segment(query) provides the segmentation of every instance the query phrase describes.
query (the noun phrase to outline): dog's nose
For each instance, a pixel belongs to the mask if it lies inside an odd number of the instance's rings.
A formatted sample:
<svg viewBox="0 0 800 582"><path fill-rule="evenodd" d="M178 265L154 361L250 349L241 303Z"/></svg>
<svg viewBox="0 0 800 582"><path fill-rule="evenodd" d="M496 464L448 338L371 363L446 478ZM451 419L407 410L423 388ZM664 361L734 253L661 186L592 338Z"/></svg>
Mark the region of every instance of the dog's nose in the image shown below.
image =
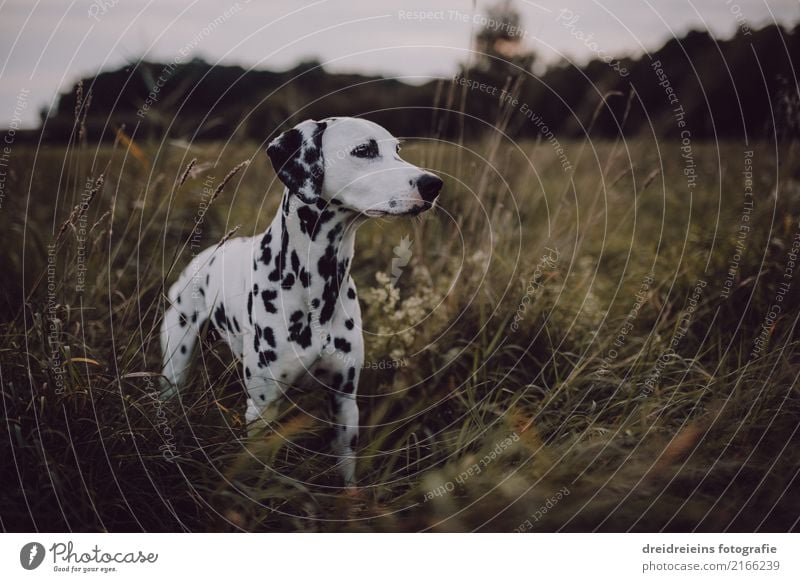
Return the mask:
<svg viewBox="0 0 800 582"><path fill-rule="evenodd" d="M424 174L417 179L417 187L423 200L430 203L434 201L438 195L443 185L443 181L438 177L432 174Z"/></svg>

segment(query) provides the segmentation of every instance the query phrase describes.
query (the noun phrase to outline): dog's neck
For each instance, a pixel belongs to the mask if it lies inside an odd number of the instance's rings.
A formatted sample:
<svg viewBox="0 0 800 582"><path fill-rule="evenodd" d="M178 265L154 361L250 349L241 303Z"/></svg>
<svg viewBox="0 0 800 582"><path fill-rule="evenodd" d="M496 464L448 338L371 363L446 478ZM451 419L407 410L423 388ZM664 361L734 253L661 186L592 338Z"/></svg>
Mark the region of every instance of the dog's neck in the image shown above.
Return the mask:
<svg viewBox="0 0 800 582"><path fill-rule="evenodd" d="M280 209L261 239L262 268L266 268L270 282L279 284L282 292L294 292L299 296L303 297L309 311L318 312L321 324L331 319L341 290L346 290L353 256L356 230L363 223L364 218L346 208L321 199L317 204L306 204L295 194L285 189ZM268 262L263 261L265 247L271 247Z"/></svg>

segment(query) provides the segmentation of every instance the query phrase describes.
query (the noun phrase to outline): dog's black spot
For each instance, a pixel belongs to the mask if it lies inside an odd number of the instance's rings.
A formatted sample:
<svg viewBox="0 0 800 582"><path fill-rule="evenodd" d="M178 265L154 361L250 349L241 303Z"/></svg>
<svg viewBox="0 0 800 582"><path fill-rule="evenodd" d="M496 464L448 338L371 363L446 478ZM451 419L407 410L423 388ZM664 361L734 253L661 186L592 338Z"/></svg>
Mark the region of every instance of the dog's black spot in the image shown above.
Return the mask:
<svg viewBox="0 0 800 582"><path fill-rule="evenodd" d="M302 268L299 274L299 278L303 287L308 288L311 283L311 275L307 272L305 268Z"/></svg>
<svg viewBox="0 0 800 582"><path fill-rule="evenodd" d="M338 263L338 278L340 282L343 281L347 273L347 270L349 266L349 258L343 260Z"/></svg>
<svg viewBox="0 0 800 582"><path fill-rule="evenodd" d="M281 248L279 252L275 257L274 261L275 267L273 271L269 275L269 279L272 281L279 281L282 277L283 272L286 264L286 257L288 250L288 246L289 238L288 231L284 223L282 221L281 228Z"/></svg>
<svg viewBox="0 0 800 582"><path fill-rule="evenodd" d="M188 322L187 318L186 318L185 314L181 313L179 313L179 326L182 328L186 326Z"/></svg>
<svg viewBox="0 0 800 582"><path fill-rule="evenodd" d="M345 321L345 325L348 330L352 330L354 327L354 321L352 318Z"/></svg>
<svg viewBox="0 0 800 582"><path fill-rule="evenodd" d="M321 212L317 212L307 205L299 209L297 214L300 221L301 231L306 234L314 241L319 233L322 226L330 220L336 214L329 210L321 210ZM317 206L319 207L320 203L325 204L320 199Z"/></svg>
<svg viewBox="0 0 800 582"><path fill-rule="evenodd" d="M297 310L290 317L291 324L288 328L289 334L289 340L305 348L311 345L312 335L310 324L310 312L308 315L308 325L304 324L303 319L303 311Z"/></svg>
<svg viewBox="0 0 800 582"><path fill-rule="evenodd" d="M251 290L249 293L248 291L247 308L248 320L251 324L252 323L252 319L253 297L253 293Z"/></svg>
<svg viewBox="0 0 800 582"><path fill-rule="evenodd" d="M347 353L351 352L351 346L350 342L342 338L334 338L334 344L335 348L342 352Z"/></svg>
<svg viewBox="0 0 800 582"><path fill-rule="evenodd" d="M184 354L187 352L187 349L185 345L181 345L180 350L181 353Z"/></svg>
<svg viewBox="0 0 800 582"><path fill-rule="evenodd" d="M265 327L262 331L262 336L272 348L276 347L275 339L273 329L270 327Z"/></svg>
<svg viewBox="0 0 800 582"><path fill-rule="evenodd" d="M217 328L220 330L224 330L231 331L230 324L225 312L224 305L220 304L215 311L214 316Z"/></svg>
<svg viewBox="0 0 800 582"><path fill-rule="evenodd" d="M343 230L343 227L341 223L338 223L335 227L331 228L327 236L330 243L333 244L336 242Z"/></svg>
<svg viewBox="0 0 800 582"><path fill-rule="evenodd" d="M320 149L316 147L310 147L305 150L303 157L305 163L309 165L313 165L320 160Z"/></svg>
<svg viewBox="0 0 800 582"><path fill-rule="evenodd" d="M290 197L291 191L286 195L284 197L281 206L283 215L288 216L289 214L291 205L290 204Z"/></svg>
<svg viewBox="0 0 800 582"><path fill-rule="evenodd" d="M210 279L210 275L208 273L206 276L206 286L210 285L209 284Z"/></svg>
<svg viewBox="0 0 800 582"><path fill-rule="evenodd" d="M301 232L309 236L313 240L316 235L315 230L319 214L309 206L303 206L298 208L297 215L300 224Z"/></svg>
<svg viewBox="0 0 800 582"><path fill-rule="evenodd" d="M198 312L196 311L195 310L192 314L191 319L192 323L196 323L198 318Z"/></svg>
<svg viewBox="0 0 800 582"><path fill-rule="evenodd" d="M176 299L177 304L181 305L181 298L179 294Z"/></svg>
<svg viewBox="0 0 800 582"><path fill-rule="evenodd" d="M356 298L356 294L354 289L352 287L348 289L348 291L347 295L349 299L354 299Z"/></svg>
<svg viewBox="0 0 800 582"><path fill-rule="evenodd" d="M245 377L248 379L250 379L252 375L250 370L249 367L245 367Z"/></svg>
<svg viewBox="0 0 800 582"><path fill-rule="evenodd" d="M262 251L260 259L262 263L268 265L272 258L272 254L271 247L267 246L262 248Z"/></svg>
<svg viewBox="0 0 800 582"><path fill-rule="evenodd" d="M262 238L260 242L261 255L260 260L263 264L267 265L270 263L272 256L270 244L272 240L271 230L268 230L266 234ZM254 270L256 265L254 261Z"/></svg>
<svg viewBox="0 0 800 582"><path fill-rule="evenodd" d="M338 299L342 273L337 263L333 245L328 245L324 254L318 261L317 265L319 274L325 282L322 297L323 304L320 315L320 324L324 324L332 318L336 303Z"/></svg>
<svg viewBox="0 0 800 582"><path fill-rule="evenodd" d="M261 394L260 397L261 400L264 401L266 400L265 395Z"/></svg>
<svg viewBox="0 0 800 582"><path fill-rule="evenodd" d="M311 303L312 308L316 309L317 308L319 307L320 303L320 302L319 298L314 298Z"/></svg>
<svg viewBox="0 0 800 582"><path fill-rule="evenodd" d="M294 285L295 281L295 277L293 273L288 273L284 278L281 285L283 290L291 290Z"/></svg>
<svg viewBox="0 0 800 582"><path fill-rule="evenodd" d="M265 310L269 313L277 313L277 309L273 302L277 297L277 291L273 290L265 289L261 294L262 301L264 305Z"/></svg>
<svg viewBox="0 0 800 582"><path fill-rule="evenodd" d="M270 362L276 361L277 357L276 353L271 350L266 350L259 353L259 360L258 364L260 368L268 367Z"/></svg>

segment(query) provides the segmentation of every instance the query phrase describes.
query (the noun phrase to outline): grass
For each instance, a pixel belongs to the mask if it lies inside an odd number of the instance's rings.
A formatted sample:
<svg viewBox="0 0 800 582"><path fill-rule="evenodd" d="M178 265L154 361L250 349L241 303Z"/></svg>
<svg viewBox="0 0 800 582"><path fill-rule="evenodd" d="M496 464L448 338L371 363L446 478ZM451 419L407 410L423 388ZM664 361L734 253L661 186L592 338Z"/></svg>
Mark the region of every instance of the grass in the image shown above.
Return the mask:
<svg viewBox="0 0 800 582"><path fill-rule="evenodd" d="M432 167L447 179L440 211L419 221L373 222L360 230L353 273L360 290L368 361L359 389L362 428L358 467L359 495L343 495L330 460L323 394L292 392L272 430L252 439L245 438L243 383L226 347L211 337L203 341L189 385L177 401L161 402L153 396L159 370L158 330L164 288L190 260L193 240L203 248L230 234L249 235L265 229L281 196L260 144L139 144L123 135L114 146L14 147L0 227L5 232L3 318L0 330L0 368L4 438L0 446L4 483L0 509L3 530L17 531L628 531L782 531L795 529L800 518L798 349L799 275L785 279L800 218L800 178L796 145L753 144L755 209L743 220L743 144L692 144L699 184L689 191L679 144L645 137L626 142L562 143L573 167L568 173L547 141L511 144L492 140L463 146L410 141L403 151L407 159ZM411 237L411 259L391 286L393 250L405 236ZM729 297L723 292L741 224L748 226ZM229 179L196 228L197 211L233 168L246 159L252 162ZM778 303L781 312L763 328L770 306ZM753 352L759 336L765 349Z"/></svg>

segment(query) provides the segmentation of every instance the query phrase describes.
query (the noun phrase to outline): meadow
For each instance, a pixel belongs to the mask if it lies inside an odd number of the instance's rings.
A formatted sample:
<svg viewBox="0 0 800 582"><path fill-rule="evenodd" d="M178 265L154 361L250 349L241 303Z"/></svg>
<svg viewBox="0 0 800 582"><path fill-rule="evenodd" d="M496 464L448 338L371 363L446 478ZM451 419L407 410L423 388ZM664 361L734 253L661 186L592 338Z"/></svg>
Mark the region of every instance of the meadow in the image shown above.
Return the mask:
<svg viewBox="0 0 800 582"><path fill-rule="evenodd" d="M276 422L261 435L245 437L242 375L223 343L208 336L199 347L191 380L179 400L163 402L157 396L159 365L158 329L165 290L196 251L230 236L253 235L267 227L282 194L260 143L139 142L120 132L116 143L95 146L77 137L70 146L13 147L0 220L4 243L0 374L3 416L1 526L8 531L780 531L796 529L800 515L798 316L800 312L800 163L796 144L713 142L687 144L645 135L626 141L562 141L507 141L499 133L464 144L410 139L403 145L405 159L433 169L446 180L439 209L416 220L372 221L359 231L353 271L362 304L367 351L359 392L361 416L357 495L343 493L330 456L325 394L291 390Z"/></svg>

